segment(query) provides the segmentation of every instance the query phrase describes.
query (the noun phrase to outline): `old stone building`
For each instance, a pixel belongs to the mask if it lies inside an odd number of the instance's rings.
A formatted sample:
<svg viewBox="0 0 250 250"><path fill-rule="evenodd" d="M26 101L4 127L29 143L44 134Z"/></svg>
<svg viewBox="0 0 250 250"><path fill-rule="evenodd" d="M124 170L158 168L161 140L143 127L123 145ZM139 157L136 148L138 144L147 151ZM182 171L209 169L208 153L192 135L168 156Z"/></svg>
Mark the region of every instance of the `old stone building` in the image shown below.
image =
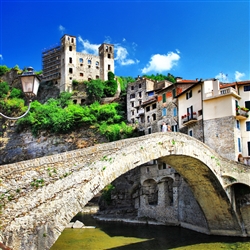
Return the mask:
<svg viewBox="0 0 250 250"><path fill-rule="evenodd" d="M164 122L171 126L171 131L178 131L178 103L176 97L176 95L180 93L189 87L196 83L196 81L182 80L181 78L177 78L176 84L166 80L160 81L154 81L150 79L138 77L135 83L130 83L127 90L127 121L133 123L137 125L142 134L148 134L157 132L161 131L162 126L163 122Z"/></svg>
<svg viewBox="0 0 250 250"><path fill-rule="evenodd" d="M53 81L55 85L57 85L61 92L66 91L72 92L72 86L73 80L82 81L88 81L92 79L100 79L104 81L108 79L108 72L111 71L114 73L114 45L105 43L101 44L98 50L100 54L96 55L90 54L86 54L81 52L77 52L76 36L65 35L61 38L60 45L54 47L50 49L46 50L42 53L43 69L43 80L48 81Z"/></svg>

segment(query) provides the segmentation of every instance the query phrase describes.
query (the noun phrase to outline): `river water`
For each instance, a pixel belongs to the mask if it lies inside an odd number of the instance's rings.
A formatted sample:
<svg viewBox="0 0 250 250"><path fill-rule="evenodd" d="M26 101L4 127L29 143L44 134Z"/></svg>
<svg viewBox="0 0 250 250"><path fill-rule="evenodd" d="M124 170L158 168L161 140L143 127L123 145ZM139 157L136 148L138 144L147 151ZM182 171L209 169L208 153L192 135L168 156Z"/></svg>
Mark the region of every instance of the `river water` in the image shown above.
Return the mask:
<svg viewBox="0 0 250 250"><path fill-rule="evenodd" d="M225 249L250 250L250 238L232 237L227 237L211 236L199 233L178 227L147 225L141 225L127 224L119 222L107 222L97 221L90 215L81 214L74 218L83 222L87 226L94 226L97 228L75 229L65 229L54 245L52 246L51 250L112 250L163 250L171 249L186 250L210 250Z"/></svg>

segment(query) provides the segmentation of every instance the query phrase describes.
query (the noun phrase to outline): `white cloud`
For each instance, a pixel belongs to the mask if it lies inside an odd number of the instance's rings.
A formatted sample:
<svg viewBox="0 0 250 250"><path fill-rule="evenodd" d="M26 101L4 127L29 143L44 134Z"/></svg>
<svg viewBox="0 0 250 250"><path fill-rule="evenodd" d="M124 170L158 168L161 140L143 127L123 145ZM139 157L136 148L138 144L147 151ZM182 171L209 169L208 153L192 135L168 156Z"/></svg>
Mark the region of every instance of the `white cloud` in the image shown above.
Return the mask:
<svg viewBox="0 0 250 250"><path fill-rule="evenodd" d="M3 60L3 56L4 55L0 54L0 60Z"/></svg>
<svg viewBox="0 0 250 250"><path fill-rule="evenodd" d="M115 60L120 64L124 66L126 65L130 65L133 64L138 63L138 60L134 61L133 59L129 59L127 58L129 54L126 48L119 45L115 45L115 49L116 55Z"/></svg>
<svg viewBox="0 0 250 250"><path fill-rule="evenodd" d="M83 40L81 36L79 36L78 39L78 41L83 47L82 53L89 54L93 54L98 55L98 49L100 45L101 44L92 44L87 40Z"/></svg>
<svg viewBox="0 0 250 250"><path fill-rule="evenodd" d="M59 25L59 30L61 33L62 34L66 33L65 32L65 27L64 27L61 25Z"/></svg>
<svg viewBox="0 0 250 250"><path fill-rule="evenodd" d="M241 81L240 77L241 78L245 76L245 73L242 73L238 71L235 71L235 80L237 81Z"/></svg>
<svg viewBox="0 0 250 250"><path fill-rule="evenodd" d="M179 55L180 54L180 50L178 49L176 49L176 51Z"/></svg>
<svg viewBox="0 0 250 250"><path fill-rule="evenodd" d="M215 78L222 82L228 82L228 74L223 74L225 73L221 72L215 76Z"/></svg>
<svg viewBox="0 0 250 250"><path fill-rule="evenodd" d="M166 55L164 55L156 54L152 56L150 61L147 65L147 66L142 69L142 73L145 74L151 71L159 72L160 73L166 71L167 71L173 68L173 66L177 65L178 60L180 59L180 56L177 54L173 52L170 52Z"/></svg>

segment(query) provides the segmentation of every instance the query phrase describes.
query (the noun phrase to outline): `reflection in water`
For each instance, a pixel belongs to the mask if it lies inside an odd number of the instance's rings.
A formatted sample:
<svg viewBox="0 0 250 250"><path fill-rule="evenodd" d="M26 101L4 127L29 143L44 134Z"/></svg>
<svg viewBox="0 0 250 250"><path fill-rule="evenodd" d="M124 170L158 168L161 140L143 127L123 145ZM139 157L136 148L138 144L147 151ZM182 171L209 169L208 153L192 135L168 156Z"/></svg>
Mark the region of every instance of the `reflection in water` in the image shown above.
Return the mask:
<svg viewBox="0 0 250 250"><path fill-rule="evenodd" d="M135 225L112 222L102 222L94 220L90 215L83 215L75 218L75 219L80 220L87 226L96 226L96 229L65 229L57 241L50 250L64 250L68 249L81 250L85 249L90 250L101 250L105 249L120 250L129 250L134 249L153 250L172 249L185 250L210 250L225 249L250 250L250 239L248 238L209 236L188 230L178 227L143 225Z"/></svg>

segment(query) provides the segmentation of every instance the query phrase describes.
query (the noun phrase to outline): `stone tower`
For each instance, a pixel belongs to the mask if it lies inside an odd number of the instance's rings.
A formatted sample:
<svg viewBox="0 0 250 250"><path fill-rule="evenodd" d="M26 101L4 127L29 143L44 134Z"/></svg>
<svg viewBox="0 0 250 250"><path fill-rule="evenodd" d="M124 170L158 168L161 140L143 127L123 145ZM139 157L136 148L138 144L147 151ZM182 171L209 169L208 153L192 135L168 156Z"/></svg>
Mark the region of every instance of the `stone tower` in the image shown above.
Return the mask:
<svg viewBox="0 0 250 250"><path fill-rule="evenodd" d="M43 57L43 73L45 81L53 81L56 85L59 83L60 92L66 91L71 92L72 90L72 84L73 80L80 81L78 82L88 81L96 79L100 79L104 81L108 80L108 72L111 71L114 73L114 45L104 43L100 45L96 54L86 54L81 52L77 52L76 38L75 36L67 35L65 34L61 39L61 43L60 45L48 50L45 50L42 55Z"/></svg>
<svg viewBox="0 0 250 250"><path fill-rule="evenodd" d="M76 37L74 36L64 35L61 39L61 77L60 84L59 89L60 87L60 92L64 91L68 91L71 92L72 88L72 83L73 79L76 79L76 67L75 63L76 53Z"/></svg>
<svg viewBox="0 0 250 250"><path fill-rule="evenodd" d="M111 71L114 73L114 45L103 43L99 48L100 66L101 70L100 71L100 78L104 80L104 81L108 80L108 72Z"/></svg>

